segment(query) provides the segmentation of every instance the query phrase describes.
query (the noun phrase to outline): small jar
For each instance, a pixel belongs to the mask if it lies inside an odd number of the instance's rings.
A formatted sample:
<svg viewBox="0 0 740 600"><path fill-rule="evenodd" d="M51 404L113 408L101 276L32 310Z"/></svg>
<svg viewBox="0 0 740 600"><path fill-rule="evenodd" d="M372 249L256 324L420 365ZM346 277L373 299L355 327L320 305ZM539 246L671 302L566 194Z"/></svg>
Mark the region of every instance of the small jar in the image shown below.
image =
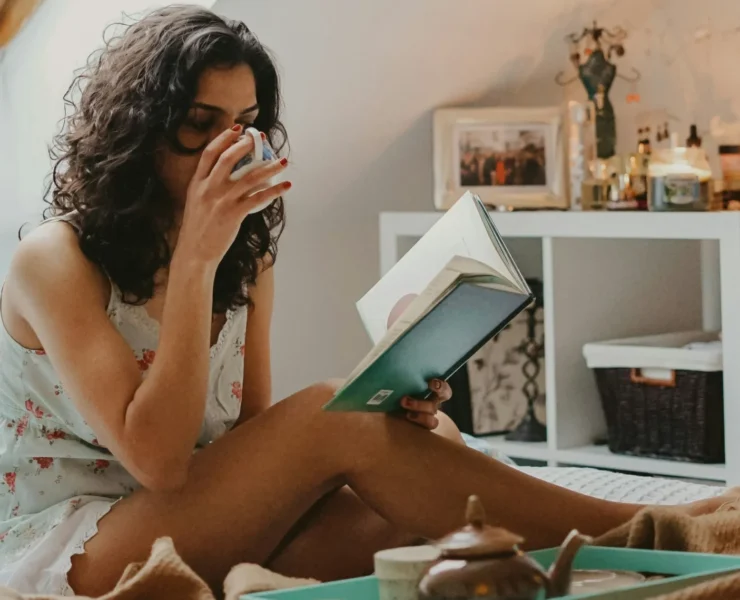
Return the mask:
<svg viewBox="0 0 740 600"><path fill-rule="evenodd" d="M612 192L612 185L609 180L601 179L587 179L582 183L581 206L583 211L605 210L609 204Z"/></svg>
<svg viewBox="0 0 740 600"><path fill-rule="evenodd" d="M710 205L711 171L703 149L695 147L688 148L679 147L667 149L660 149L653 153L648 169L648 203L650 211L707 211Z"/></svg>
<svg viewBox="0 0 740 600"><path fill-rule="evenodd" d="M725 191L723 198L724 200L724 206L725 210L732 211L740 211L740 191L736 190L731 190L729 191Z"/></svg>
<svg viewBox="0 0 740 600"><path fill-rule="evenodd" d="M740 145L728 144L721 144L718 148L721 169L724 182L724 186L727 191L736 191L740 190Z"/></svg>

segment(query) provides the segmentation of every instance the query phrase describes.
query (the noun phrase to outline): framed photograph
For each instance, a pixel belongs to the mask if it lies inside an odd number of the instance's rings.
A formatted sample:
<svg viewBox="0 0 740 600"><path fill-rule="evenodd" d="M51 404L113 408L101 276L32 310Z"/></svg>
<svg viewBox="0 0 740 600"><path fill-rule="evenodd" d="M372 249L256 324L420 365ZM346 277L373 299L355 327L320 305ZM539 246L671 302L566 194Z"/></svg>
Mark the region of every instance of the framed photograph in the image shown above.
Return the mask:
<svg viewBox="0 0 740 600"><path fill-rule="evenodd" d="M434 150L435 208L446 211L467 189L477 194L486 205L506 210L555 208L564 209L569 207L565 173L565 141L563 131L563 111L558 107L537 108L450 108L436 110L434 116Z"/></svg>

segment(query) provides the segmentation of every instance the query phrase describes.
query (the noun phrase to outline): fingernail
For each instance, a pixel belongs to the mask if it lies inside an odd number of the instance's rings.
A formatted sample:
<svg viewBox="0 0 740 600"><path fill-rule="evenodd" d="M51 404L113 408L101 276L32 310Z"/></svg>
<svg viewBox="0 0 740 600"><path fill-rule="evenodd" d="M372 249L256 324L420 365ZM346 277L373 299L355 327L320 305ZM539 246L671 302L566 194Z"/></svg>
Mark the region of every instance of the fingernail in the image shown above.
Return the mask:
<svg viewBox="0 0 740 600"><path fill-rule="evenodd" d="M284 182L282 186L284 190L288 190L292 187L292 183L290 182Z"/></svg>
<svg viewBox="0 0 740 600"><path fill-rule="evenodd" d="M265 133L263 132L260 133L260 134L263 141L266 141L267 138Z"/></svg>
<svg viewBox="0 0 740 600"><path fill-rule="evenodd" d="M437 390L441 389L442 385L441 381L437 379L436 379L432 381L432 388L433 390Z"/></svg>
<svg viewBox="0 0 740 600"><path fill-rule="evenodd" d="M284 157L279 161L282 166L286 166L288 163L288 159L285 157Z"/></svg>
<svg viewBox="0 0 740 600"><path fill-rule="evenodd" d="M241 130L242 126L237 124L232 127L232 131L233 131L237 132Z"/></svg>

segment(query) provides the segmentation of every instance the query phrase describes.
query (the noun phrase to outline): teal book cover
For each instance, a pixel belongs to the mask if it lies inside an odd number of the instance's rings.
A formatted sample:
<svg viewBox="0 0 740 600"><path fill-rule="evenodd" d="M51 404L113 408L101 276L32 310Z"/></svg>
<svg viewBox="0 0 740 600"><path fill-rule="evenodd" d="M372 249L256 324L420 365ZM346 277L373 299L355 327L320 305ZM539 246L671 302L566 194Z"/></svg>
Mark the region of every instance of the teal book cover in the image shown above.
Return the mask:
<svg viewBox="0 0 740 600"><path fill-rule="evenodd" d="M399 409L402 397L408 395L422 398L429 395L427 381L436 377L447 379L459 368L484 344L494 336L532 301L528 293L514 293L469 282L463 278L446 296L365 370L338 393L326 406L327 410L348 411L389 412Z"/></svg>

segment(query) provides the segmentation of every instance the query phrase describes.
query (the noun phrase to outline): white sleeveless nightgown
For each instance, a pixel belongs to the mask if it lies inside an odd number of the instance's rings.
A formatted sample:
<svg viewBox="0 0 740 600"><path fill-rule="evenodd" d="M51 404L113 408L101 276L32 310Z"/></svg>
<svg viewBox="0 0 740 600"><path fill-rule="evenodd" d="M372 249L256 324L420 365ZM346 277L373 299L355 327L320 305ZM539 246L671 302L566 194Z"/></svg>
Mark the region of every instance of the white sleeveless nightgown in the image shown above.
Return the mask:
<svg viewBox="0 0 740 600"><path fill-rule="evenodd" d="M27 593L72 595L67 579L72 556L83 552L85 542L97 533L97 522L108 512L117 500L132 493L139 485L118 460L98 444L95 434L77 411L44 352L26 349L13 340L2 324L0 328L0 584ZM210 380L205 416L198 442L199 448L222 435L237 421L241 404L244 345L247 308L227 312L226 322L210 354ZM148 315L144 307L125 304L117 287L113 284L107 312L111 321L131 347L144 377L155 359L158 340L158 323Z"/></svg>

